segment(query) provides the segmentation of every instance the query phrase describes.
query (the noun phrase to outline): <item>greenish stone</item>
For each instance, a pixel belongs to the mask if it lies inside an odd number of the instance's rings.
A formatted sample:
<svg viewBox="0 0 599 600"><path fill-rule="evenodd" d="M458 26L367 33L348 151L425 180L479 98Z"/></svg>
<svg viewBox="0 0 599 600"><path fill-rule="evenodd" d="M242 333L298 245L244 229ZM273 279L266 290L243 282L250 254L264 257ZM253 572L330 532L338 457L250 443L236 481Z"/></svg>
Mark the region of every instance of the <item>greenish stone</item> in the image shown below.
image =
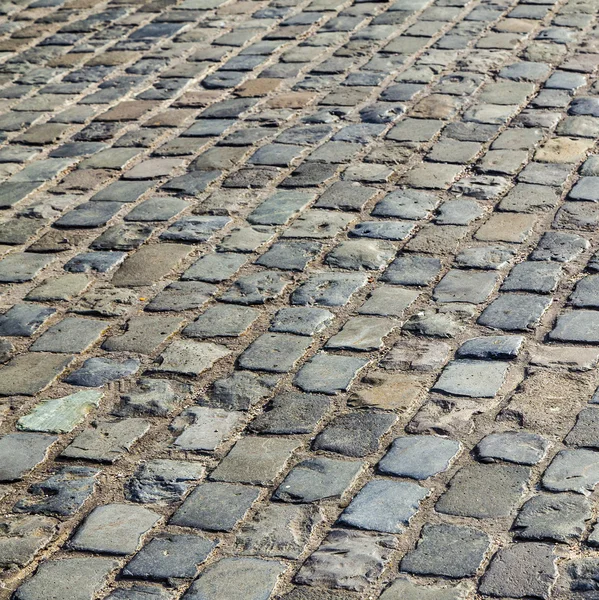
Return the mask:
<svg viewBox="0 0 599 600"><path fill-rule="evenodd" d="M96 390L88 390L78 392L61 398L45 400L36 405L30 413L20 418L17 424L18 429L32 431L59 433L67 433L73 430L99 402L104 393Z"/></svg>

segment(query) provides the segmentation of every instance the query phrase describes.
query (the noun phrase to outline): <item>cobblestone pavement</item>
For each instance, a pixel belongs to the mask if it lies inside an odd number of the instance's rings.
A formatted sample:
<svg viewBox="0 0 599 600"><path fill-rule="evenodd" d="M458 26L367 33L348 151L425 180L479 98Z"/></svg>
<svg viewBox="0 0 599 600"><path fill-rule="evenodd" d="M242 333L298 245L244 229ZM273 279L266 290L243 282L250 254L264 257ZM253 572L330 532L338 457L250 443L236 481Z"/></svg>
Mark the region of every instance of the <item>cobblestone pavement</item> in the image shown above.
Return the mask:
<svg viewBox="0 0 599 600"><path fill-rule="evenodd" d="M599 132L598 0L229 0L19 0L0 5L0 292L0 598L23 600L470 600L486 598L599 599L599 531L595 491L599 474L599 154L593 154Z"/></svg>

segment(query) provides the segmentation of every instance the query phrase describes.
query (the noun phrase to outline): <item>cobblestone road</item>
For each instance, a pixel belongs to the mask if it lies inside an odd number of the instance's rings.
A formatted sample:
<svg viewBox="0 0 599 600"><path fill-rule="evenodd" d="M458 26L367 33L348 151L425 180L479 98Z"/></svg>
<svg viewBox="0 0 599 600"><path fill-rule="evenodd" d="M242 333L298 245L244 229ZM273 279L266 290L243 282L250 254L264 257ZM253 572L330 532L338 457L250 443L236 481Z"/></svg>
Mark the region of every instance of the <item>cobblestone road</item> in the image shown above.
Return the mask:
<svg viewBox="0 0 599 600"><path fill-rule="evenodd" d="M384 2L350 0L25 0L1 4L0 30L0 597L21 600L470 600L486 598L599 599L599 531L595 490L599 480L599 155L593 155L599 131L597 0L403 0Z"/></svg>

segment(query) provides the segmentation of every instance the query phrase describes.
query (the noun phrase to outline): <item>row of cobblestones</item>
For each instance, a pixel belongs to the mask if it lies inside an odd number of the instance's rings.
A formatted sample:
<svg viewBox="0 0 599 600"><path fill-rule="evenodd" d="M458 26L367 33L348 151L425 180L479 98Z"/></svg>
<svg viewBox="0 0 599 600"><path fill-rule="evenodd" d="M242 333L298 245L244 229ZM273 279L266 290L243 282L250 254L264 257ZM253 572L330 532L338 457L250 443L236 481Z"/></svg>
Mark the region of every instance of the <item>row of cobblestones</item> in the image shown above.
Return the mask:
<svg viewBox="0 0 599 600"><path fill-rule="evenodd" d="M599 153L599 42L596 0L299 0L39 0L0 5L0 593L16 600L470 600L505 598L589 600L599 597L599 528L595 488L599 481Z"/></svg>

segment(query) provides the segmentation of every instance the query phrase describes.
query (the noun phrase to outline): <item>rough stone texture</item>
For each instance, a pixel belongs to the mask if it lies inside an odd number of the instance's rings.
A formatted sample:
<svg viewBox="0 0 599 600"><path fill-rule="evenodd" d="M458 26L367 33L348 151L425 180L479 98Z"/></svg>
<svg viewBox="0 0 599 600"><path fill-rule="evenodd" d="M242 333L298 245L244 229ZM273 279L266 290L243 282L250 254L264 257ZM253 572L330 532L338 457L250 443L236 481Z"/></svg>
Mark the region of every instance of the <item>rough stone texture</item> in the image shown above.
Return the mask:
<svg viewBox="0 0 599 600"><path fill-rule="evenodd" d="M587 533L586 495L595 487L599 433L597 414L599 162L594 142L599 134L597 3L590 0L300 0L114 0L14 0L0 6L0 515L0 540L16 516L59 520L59 528L28 525L7 536L24 548L25 560L0 568L0 596L14 596L129 600L226 599L340 600L490 597L478 591L492 556L473 569L464 558L463 528L484 530L493 553L522 545L519 535L559 543L563 575L552 593L520 557L491 593L518 598L550 596L578 600L597 595L597 569L589 562L599 536ZM67 568L97 560L68 547L73 535L98 510L116 503L162 515L137 552L145 561L134 579L123 572L132 555L107 569ZM452 525L456 552L435 550L429 561L431 576L400 574L401 559L414 553L422 526ZM352 547L316 549L333 531ZM202 537L216 543L209 554L184 550ZM440 569L467 565L468 575L450 582ZM331 560L299 583L315 555L319 564ZM43 580L44 565L55 565L57 575ZM98 534L98 547L117 536Z"/></svg>

